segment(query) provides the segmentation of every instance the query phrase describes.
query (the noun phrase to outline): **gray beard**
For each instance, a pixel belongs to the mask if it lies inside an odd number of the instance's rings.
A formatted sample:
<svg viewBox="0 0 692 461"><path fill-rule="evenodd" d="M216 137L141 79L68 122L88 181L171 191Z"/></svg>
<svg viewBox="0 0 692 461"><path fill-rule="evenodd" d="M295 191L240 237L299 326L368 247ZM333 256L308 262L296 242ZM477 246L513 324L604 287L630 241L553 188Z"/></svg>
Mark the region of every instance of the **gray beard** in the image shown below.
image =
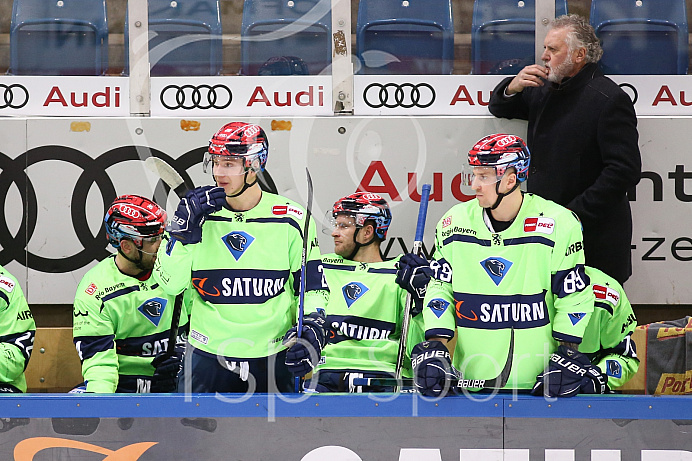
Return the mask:
<svg viewBox="0 0 692 461"><path fill-rule="evenodd" d="M550 72L548 76L547 80L554 83L560 83L566 75L572 71L574 64L570 55L562 63L555 68L550 68Z"/></svg>

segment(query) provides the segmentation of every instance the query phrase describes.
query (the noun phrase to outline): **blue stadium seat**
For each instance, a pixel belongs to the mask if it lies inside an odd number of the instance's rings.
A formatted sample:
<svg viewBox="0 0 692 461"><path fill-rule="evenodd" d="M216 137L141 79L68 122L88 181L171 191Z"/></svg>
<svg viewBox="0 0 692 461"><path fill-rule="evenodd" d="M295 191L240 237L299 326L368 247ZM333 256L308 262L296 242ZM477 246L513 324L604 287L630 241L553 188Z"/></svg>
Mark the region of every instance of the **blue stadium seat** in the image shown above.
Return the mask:
<svg viewBox="0 0 692 461"><path fill-rule="evenodd" d="M108 67L108 31L105 0L14 0L10 32L10 62L9 73L19 75L104 75Z"/></svg>
<svg viewBox="0 0 692 461"><path fill-rule="evenodd" d="M219 0L148 0L150 76L207 76L220 75L222 68L222 30ZM128 21L125 23L125 74L129 74L128 31Z"/></svg>
<svg viewBox="0 0 692 461"><path fill-rule="evenodd" d="M600 64L605 74L687 74L688 66L688 29L685 0L593 0L591 6L590 22L602 43L604 54Z"/></svg>
<svg viewBox="0 0 692 461"><path fill-rule="evenodd" d="M472 22L471 46L472 68L472 74L517 74L525 65L535 64L535 0L475 0ZM567 14L567 0L556 0L555 6L556 16Z"/></svg>
<svg viewBox="0 0 692 461"><path fill-rule="evenodd" d="M366 74L451 74L453 69L454 55L454 31L451 0L360 0L357 23L357 55L361 65L359 73Z"/></svg>
<svg viewBox="0 0 692 461"><path fill-rule="evenodd" d="M246 75L258 75L261 69L269 69L268 74L274 75L278 72L316 75L322 73L330 73L332 51L331 42L331 0L244 0L241 34L241 74ZM273 64L283 59L292 64L280 67ZM271 64L263 67L266 62Z"/></svg>

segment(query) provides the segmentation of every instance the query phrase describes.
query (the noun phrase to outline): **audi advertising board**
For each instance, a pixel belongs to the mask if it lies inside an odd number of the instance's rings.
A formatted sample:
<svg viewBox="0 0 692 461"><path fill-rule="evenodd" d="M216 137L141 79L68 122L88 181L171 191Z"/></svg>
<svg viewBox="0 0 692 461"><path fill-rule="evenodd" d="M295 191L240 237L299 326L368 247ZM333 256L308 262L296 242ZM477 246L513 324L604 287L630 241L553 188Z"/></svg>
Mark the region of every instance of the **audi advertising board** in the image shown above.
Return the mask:
<svg viewBox="0 0 692 461"><path fill-rule="evenodd" d="M0 83L0 115L11 115L82 116L129 116L129 79L125 77L108 77L104 76L75 78L71 77L37 76L0 76Z"/></svg>
<svg viewBox="0 0 692 461"><path fill-rule="evenodd" d="M171 212L179 201L172 192L166 195L158 178L144 166L143 159L151 155L163 158L197 185L211 184L212 178L202 172L201 159L211 135L231 118L52 118L4 119L0 125L0 182L6 201L0 224L0 262L19 277L31 303L72 304L77 284L87 269L109 254L102 223L105 208L117 194L131 193L153 196ZM432 247L434 227L445 211L458 202L467 199L459 185L460 160L474 142L489 133L504 132L525 135L525 122L484 117L302 117L298 118L242 118L259 124L267 130L270 146L268 170L280 193L302 204L306 203L305 165L310 168L315 190L313 214L319 225L335 200L360 188L382 194L392 206L393 222L382 250L390 257L411 248L417 215L420 187L425 182L433 184L423 249L428 255ZM692 144L691 118L640 117L639 126L644 176L631 198L634 222L633 251L634 274L625 287L632 302L659 304L689 303L692 298L692 285L688 281L692 256L691 169L686 146ZM330 253L334 248L329 235L319 231L321 251Z"/></svg>
<svg viewBox="0 0 692 461"><path fill-rule="evenodd" d="M355 93L354 108L355 115L489 115L487 108L493 88L506 76L472 75L424 76L419 75L411 76L391 75L387 76L365 75L355 75L354 80ZM624 76L618 75L610 77L622 87L634 102L638 116L651 115L692 115L692 81L686 76L674 76L646 75Z"/></svg>
<svg viewBox="0 0 692 461"><path fill-rule="evenodd" d="M220 77L151 77L151 115L158 116L191 117L252 116L282 117L293 116L332 116L332 76L224 76ZM354 80L354 115L453 115L476 116L489 115L487 108L492 90L504 76L446 75L442 76L395 76L355 75ZM79 77L0 76L0 115L27 116L129 116L129 79L125 77ZM692 115L692 83L688 76L634 75L636 76L611 76L633 99L638 116L653 115L669 116Z"/></svg>
<svg viewBox="0 0 692 461"><path fill-rule="evenodd" d="M241 77L214 78L204 77L151 78L152 100L151 113L155 116L223 116L240 114L250 116L308 116L333 115L332 100L332 83L331 76L283 76L279 77L267 76L255 77L245 76Z"/></svg>

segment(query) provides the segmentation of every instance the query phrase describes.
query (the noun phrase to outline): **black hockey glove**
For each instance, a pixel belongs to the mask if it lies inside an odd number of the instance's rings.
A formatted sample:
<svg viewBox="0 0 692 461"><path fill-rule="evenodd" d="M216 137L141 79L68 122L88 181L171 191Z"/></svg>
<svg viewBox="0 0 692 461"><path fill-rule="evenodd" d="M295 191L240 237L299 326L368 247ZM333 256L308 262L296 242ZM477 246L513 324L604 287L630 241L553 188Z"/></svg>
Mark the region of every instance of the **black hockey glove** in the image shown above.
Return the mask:
<svg viewBox="0 0 692 461"><path fill-rule="evenodd" d="M426 292L428 283L433 273L428 261L424 258L412 253L408 253L401 257L397 265L396 283L409 292L414 302L410 313L414 317L421 313L423 308L423 302Z"/></svg>
<svg viewBox="0 0 692 461"><path fill-rule="evenodd" d="M580 393L587 394L603 394L608 392L607 376L602 375L597 367L592 364L586 355L560 344L557 351L551 355L547 369L537 376L537 380L531 392L532 395L551 397L571 397Z"/></svg>
<svg viewBox="0 0 692 461"><path fill-rule="evenodd" d="M312 370L317 364L320 358L322 350L326 343L326 334L325 329L326 319L317 313L312 313L303 318L302 334L300 339L297 336L297 325L293 327L286 333L282 344L287 345L289 348L286 354L285 363L289 370L297 376L303 376Z"/></svg>
<svg viewBox="0 0 692 461"><path fill-rule="evenodd" d="M181 200L173 217L172 217L167 229L171 236L175 238L184 244L190 244L199 243L202 238L202 230L201 225L210 213L220 210L226 202L226 195L224 189L220 187L210 186L203 186L190 191Z"/></svg>
<svg viewBox="0 0 692 461"><path fill-rule="evenodd" d="M182 362L184 354L184 346L178 345L174 349L173 353L163 352L159 353L152 361L152 365L155 369L152 379L150 391L153 393L171 393L177 391L177 378L182 366Z"/></svg>
<svg viewBox="0 0 692 461"><path fill-rule="evenodd" d="M451 365L451 357L446 346L439 341L426 341L415 345L411 353L411 359L415 386L422 395L433 397L441 397L447 394L452 385L451 380L458 377L455 371Z"/></svg>

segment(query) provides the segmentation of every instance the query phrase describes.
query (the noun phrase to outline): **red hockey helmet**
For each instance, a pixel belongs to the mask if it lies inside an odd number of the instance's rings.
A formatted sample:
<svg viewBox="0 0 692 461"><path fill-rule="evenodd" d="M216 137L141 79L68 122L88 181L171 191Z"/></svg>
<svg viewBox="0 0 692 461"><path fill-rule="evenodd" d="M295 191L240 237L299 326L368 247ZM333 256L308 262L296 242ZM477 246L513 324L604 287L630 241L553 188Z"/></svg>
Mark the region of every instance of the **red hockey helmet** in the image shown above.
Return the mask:
<svg viewBox="0 0 692 461"><path fill-rule="evenodd" d="M368 192L357 192L340 199L335 202L331 213L333 218L342 215L352 216L357 227L363 227L368 219L376 222L375 231L376 235L380 240L384 240L392 219L391 211L388 204L384 198L377 194Z"/></svg>
<svg viewBox="0 0 692 461"><path fill-rule="evenodd" d="M264 171L268 156L268 140L264 131L259 125L242 122L231 122L220 128L211 138L208 149L204 156L203 167L205 173L212 172L209 168L209 164L220 161L224 157L232 157L244 159L237 172L226 173L241 175L251 170L257 172Z"/></svg>
<svg viewBox="0 0 692 461"><path fill-rule="evenodd" d="M163 234L166 220L166 212L158 205L147 198L135 195L124 195L115 199L107 211L104 219L106 232L109 243L115 248L119 248L121 240L126 239L132 240L140 250L144 239L156 239Z"/></svg>
<svg viewBox="0 0 692 461"><path fill-rule="evenodd" d="M518 183L527 180L530 160L530 153L524 141L518 136L507 134L493 134L485 137L478 141L468 153L468 163L469 167L491 167L495 169L497 178L501 178L509 167L514 167L516 171Z"/></svg>

